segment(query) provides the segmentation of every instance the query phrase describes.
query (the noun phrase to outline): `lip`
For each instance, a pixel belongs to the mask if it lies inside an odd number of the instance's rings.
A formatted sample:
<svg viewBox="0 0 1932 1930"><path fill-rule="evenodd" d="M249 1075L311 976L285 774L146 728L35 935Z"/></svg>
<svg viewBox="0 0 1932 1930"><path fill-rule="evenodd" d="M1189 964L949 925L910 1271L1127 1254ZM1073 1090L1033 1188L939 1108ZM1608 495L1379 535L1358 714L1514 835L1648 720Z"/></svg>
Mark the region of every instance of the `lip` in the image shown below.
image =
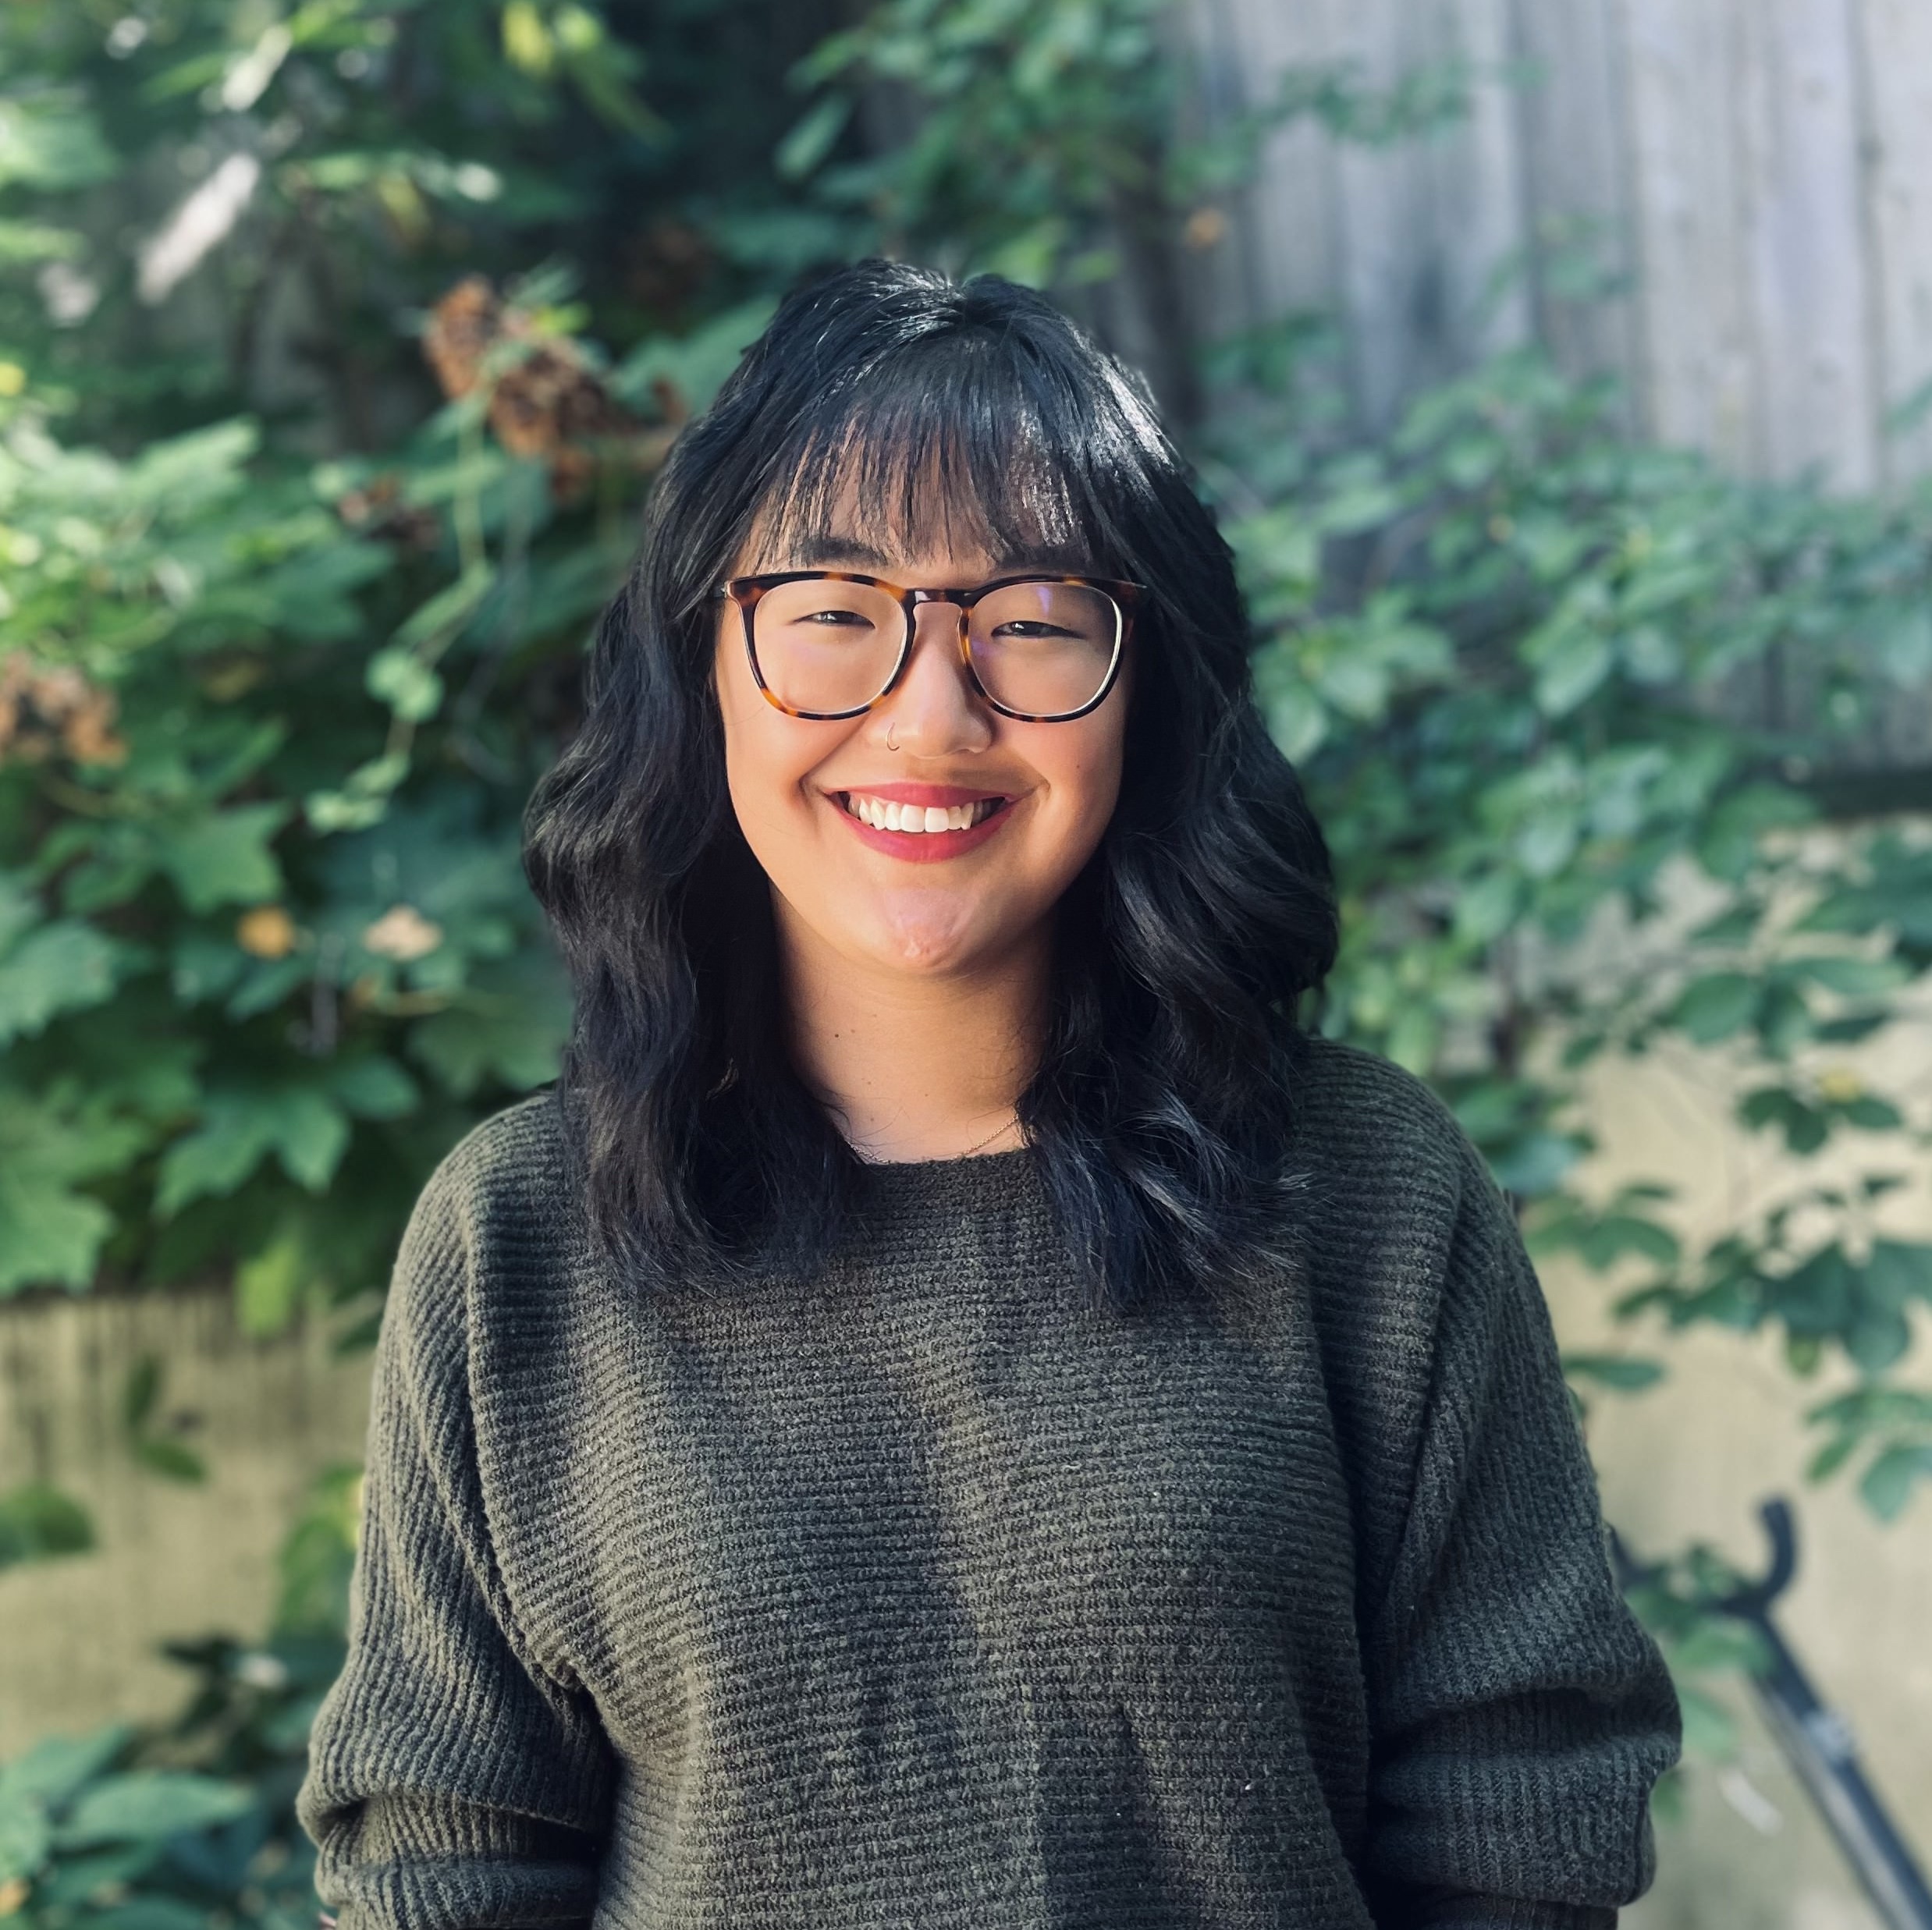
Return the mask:
<svg viewBox="0 0 1932 1930"><path fill-rule="evenodd" d="M957 857L978 847L998 833L1012 815L1017 798L1008 792L904 782L876 785L855 785L826 793L828 804L843 823L870 847L904 862L932 863ZM991 797L1009 800L977 824L963 830L910 834L879 828L859 820L845 808L841 799L854 791L891 803L942 808L954 807Z"/></svg>
<svg viewBox="0 0 1932 1930"><path fill-rule="evenodd" d="M840 786L834 796L858 793L903 804L941 808L955 807L989 798L1013 796L1008 791L902 782L892 782L878 784L854 784Z"/></svg>

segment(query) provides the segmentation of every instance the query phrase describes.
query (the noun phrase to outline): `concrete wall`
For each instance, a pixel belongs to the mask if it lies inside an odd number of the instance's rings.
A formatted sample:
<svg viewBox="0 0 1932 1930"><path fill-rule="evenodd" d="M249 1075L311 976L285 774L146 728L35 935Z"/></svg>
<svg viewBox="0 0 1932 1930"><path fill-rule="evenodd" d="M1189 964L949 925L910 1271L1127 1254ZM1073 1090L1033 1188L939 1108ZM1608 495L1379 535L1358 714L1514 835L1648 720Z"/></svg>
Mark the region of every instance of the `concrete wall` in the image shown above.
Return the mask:
<svg viewBox="0 0 1932 1930"><path fill-rule="evenodd" d="M240 1333L225 1293L127 1298L39 1297L0 1307L0 1491L32 1478L51 1481L83 1502L94 1514L99 1545L90 1553L0 1571L0 1760L43 1735L123 1717L140 1720L172 1714L186 1694L186 1677L155 1651L159 1641L223 1631L250 1638L264 1632L279 1589L274 1556L315 1477L331 1463L362 1457L369 1356L334 1362L317 1327L265 1342ZM207 1459L206 1484L185 1486L147 1471L127 1450L121 1419L123 1388L135 1362L150 1352L165 1363L158 1417Z"/></svg>
<svg viewBox="0 0 1932 1930"><path fill-rule="evenodd" d="M1795 1503L1800 1539L1800 1570L1778 1619L1824 1698L1849 1720L1867 1771L1927 1869L1932 1865L1932 1492L1922 1492L1899 1521L1882 1525L1865 1510L1848 1480L1811 1486L1803 1469L1819 1442L1803 1425L1803 1412L1851 1382L1842 1370L1795 1379L1774 1336L1619 1327L1607 1317L1615 1286L1575 1268L1546 1266L1544 1280L1563 1344L1579 1352L1612 1347L1653 1353L1670 1363L1666 1382L1643 1394L1593 1397L1587 1426L1608 1515L1639 1553L1706 1542L1749 1573L1767 1559L1756 1509L1765 1497L1781 1493ZM1730 1124L1732 1081L1719 1058L1667 1052L1606 1068L1594 1080L1589 1116L1602 1147L1582 1178L1606 1194L1628 1179L1665 1179L1680 1189L1674 1218L1691 1241L1707 1240L1804 1184L1884 1168L1908 1169L1912 1183L1885 1204L1887 1229L1922 1238L1932 1226L1932 1183L1916 1150L1849 1143L1811 1172ZM1657 1891L1630 1918L1633 1930L1880 1930L1772 1740L1742 1698L1743 1754L1724 1773L1692 1777L1687 1825L1666 1835ZM1841 1059L1923 1121L1932 1091L1927 1068L1932 1029L1919 1021ZM1905 1378L1923 1385L1930 1346L1923 1327Z"/></svg>

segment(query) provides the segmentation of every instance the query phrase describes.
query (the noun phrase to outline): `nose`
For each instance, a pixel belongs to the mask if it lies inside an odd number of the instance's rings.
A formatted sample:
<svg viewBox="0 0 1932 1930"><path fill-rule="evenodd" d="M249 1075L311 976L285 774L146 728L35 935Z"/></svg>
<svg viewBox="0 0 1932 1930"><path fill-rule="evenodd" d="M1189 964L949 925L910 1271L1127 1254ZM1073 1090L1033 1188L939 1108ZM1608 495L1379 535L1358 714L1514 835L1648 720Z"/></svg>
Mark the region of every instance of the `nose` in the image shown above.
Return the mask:
<svg viewBox="0 0 1932 1930"><path fill-rule="evenodd" d="M883 743L889 731L898 750L932 757L985 750L992 743L995 727L993 714L970 683L960 643L964 613L955 604L932 601L918 606L912 650L902 676L890 697L872 715L875 731Z"/></svg>

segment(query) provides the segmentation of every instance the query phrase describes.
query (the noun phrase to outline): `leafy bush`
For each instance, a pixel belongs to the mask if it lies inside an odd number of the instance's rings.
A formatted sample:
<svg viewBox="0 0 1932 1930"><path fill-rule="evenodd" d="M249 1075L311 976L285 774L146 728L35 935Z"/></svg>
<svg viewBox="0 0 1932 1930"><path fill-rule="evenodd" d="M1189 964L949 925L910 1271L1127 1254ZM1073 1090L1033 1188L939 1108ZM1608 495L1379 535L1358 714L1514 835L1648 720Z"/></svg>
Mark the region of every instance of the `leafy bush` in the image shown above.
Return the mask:
<svg viewBox="0 0 1932 1930"><path fill-rule="evenodd" d="M0 1919L18 1915L23 1930L202 1930L211 1922L274 1930L314 1930L314 1849L293 1815L314 1713L343 1662L349 1578L357 1537L360 1471L336 1466L319 1477L280 1552L281 1594L267 1639L248 1643L226 1635L163 1644L163 1653L188 1672L192 1686L171 1720L144 1726L113 1722L81 1735L49 1737L0 1769Z"/></svg>
<svg viewBox="0 0 1932 1930"><path fill-rule="evenodd" d="M24 1930L59 1930L83 1923L101 1930L203 1930L213 1917L267 1930L314 1930L313 1848L295 1822L293 1803L306 1767L307 1733L319 1698L341 1667L340 1642L284 1634L257 1648L223 1639L169 1645L168 1653L199 1680L179 1717L148 1730L115 1723L77 1737L49 1737L0 1769L0 1917L16 1916Z"/></svg>
<svg viewBox="0 0 1932 1930"><path fill-rule="evenodd" d="M574 720L579 644L627 561L634 506L677 421L703 401L769 310L759 277L683 220L694 179L719 223L769 175L758 138L783 131L784 33L744 59L705 9L623 41L586 6L342 5L246 20L217 0L172 0L117 19L29 0L1 18L0 328L16 346L0 367L0 1290L233 1276L245 1326L272 1332L300 1306L374 1295L410 1198L437 1154L474 1119L553 1073L566 991L514 860L521 802ZM614 367L581 342L577 275L556 268L524 278L508 300L469 268L530 267L563 243L602 271L587 291L630 328L635 352ZM673 131L634 84L659 64L675 76L703 32L718 39L699 109ZM659 219L614 259L598 239L638 181L659 195Z"/></svg>

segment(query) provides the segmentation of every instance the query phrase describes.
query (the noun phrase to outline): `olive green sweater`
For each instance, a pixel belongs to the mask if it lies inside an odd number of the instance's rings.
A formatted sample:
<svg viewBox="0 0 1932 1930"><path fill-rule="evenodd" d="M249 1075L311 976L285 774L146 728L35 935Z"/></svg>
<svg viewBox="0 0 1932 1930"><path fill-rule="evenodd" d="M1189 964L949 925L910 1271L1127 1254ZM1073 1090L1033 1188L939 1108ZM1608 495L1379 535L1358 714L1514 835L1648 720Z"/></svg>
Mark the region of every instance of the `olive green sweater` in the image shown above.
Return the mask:
<svg viewBox="0 0 1932 1930"><path fill-rule="evenodd" d="M1664 1668L1612 1585L1593 1478L1566 1398L1546 1309L1504 1202L1448 1113L1418 1082L1375 1059L1312 1046L1294 1163L1307 1170L1302 1266L1267 1304L1238 1315L1181 1297L1135 1317L1086 1311L1025 1152L867 1169L851 1230L819 1276L652 1299L615 1289L566 1185L555 1094L517 1104L475 1129L435 1171L403 1239L379 1340L348 1660L317 1719L298 1814L318 1847L318 1891L346 1930L599 1924L602 1930L1262 1930L1411 1925L1603 1930L1651 1874L1646 1797L1677 1750L1677 1708Z"/></svg>

